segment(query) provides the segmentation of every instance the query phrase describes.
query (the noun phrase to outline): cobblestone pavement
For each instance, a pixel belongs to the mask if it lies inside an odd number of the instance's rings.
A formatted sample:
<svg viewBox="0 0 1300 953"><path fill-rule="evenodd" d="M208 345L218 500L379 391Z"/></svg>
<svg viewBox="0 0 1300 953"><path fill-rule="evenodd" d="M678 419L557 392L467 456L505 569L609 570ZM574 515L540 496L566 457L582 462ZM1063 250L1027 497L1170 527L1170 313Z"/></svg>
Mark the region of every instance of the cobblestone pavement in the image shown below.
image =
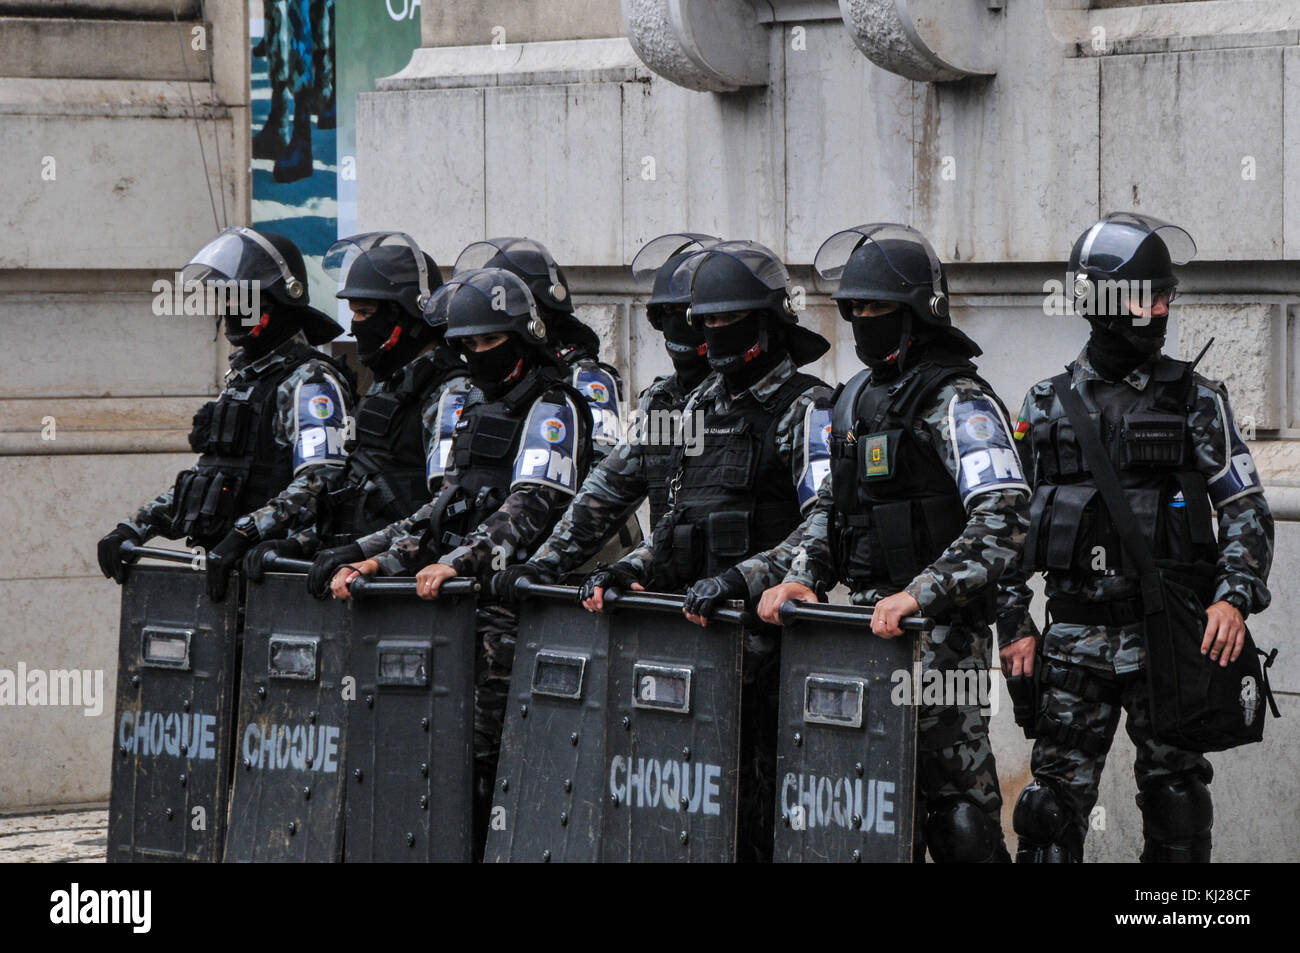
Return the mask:
<svg viewBox="0 0 1300 953"><path fill-rule="evenodd" d="M101 863L105 861L108 814L107 809L96 809L14 815L0 815L0 863L50 862Z"/></svg>

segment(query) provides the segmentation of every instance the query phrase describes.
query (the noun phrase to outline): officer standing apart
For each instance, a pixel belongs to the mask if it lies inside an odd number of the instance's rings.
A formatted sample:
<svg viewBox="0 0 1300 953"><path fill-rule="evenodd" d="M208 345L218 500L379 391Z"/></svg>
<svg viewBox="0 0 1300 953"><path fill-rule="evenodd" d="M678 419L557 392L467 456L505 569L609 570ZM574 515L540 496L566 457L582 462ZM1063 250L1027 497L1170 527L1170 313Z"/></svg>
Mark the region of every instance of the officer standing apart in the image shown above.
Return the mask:
<svg viewBox="0 0 1300 953"><path fill-rule="evenodd" d="M723 242L695 254L673 272L670 291L689 290L691 325L702 333L712 374L687 399L682 416L704 413L701 452L689 456L682 445L673 448L667 512L655 523L652 536L626 557L589 575L580 593L588 610L602 611L604 589L650 588L658 591L687 592L686 616L702 626L722 600L747 597L746 581L732 567L745 558L779 543L795 528L816 494L815 474L826 469L817 401L829 398L830 388L821 380L796 369L824 355L830 343L798 322L790 303L786 268L772 251L755 241ZM743 658L739 848L741 860L770 860L774 814L776 728L780 629L746 631Z"/></svg>
<svg viewBox="0 0 1300 953"><path fill-rule="evenodd" d="M293 536L261 542L245 556L245 572L254 582L263 578L262 557L267 550L289 558L316 557L308 582L313 594L325 598L331 577L341 564L366 558L354 540L409 515L429 500L438 487L451 429L468 387L468 369L460 355L444 343L443 328L429 325L422 312L441 279L436 263L402 232L372 232L339 240L325 254L323 269L340 282L339 298L347 300L353 312L352 331L358 342L358 359L373 372L375 381L357 406L354 437L347 447L346 465L328 487L317 484L302 490L315 493L285 515L314 514L314 519L284 527Z"/></svg>
<svg viewBox="0 0 1300 953"><path fill-rule="evenodd" d="M338 569L331 584L335 598L349 598L348 585L359 575L416 573L417 595L435 600L444 581L457 576L486 576L525 559L548 534L566 508L589 468L591 420L586 400L568 384L527 286L515 275L501 269L481 269L461 274L438 291L428 308L435 317L446 312L446 340L466 356L472 384L452 441L448 466L437 497L407 519L360 541L363 550L380 541L392 541L379 556ZM485 837L515 646L516 613L508 607L480 598L476 623L481 642L476 668L474 732L476 841L480 854Z"/></svg>
<svg viewBox="0 0 1300 953"><path fill-rule="evenodd" d="M646 307L649 323L662 334L675 373L658 377L639 395L636 417L618 445L599 462L548 539L528 562L514 566L493 577L493 594L505 601L515 600L514 583L523 576L538 582L559 582L598 553L607 538L628 520L647 495L650 503L650 525L654 525L667 509L667 484L671 477L672 447L686 433L680 425L667 430L665 422L675 418L688 428L690 424L680 416L688 394L703 381L709 369L703 335L685 321L690 288L669 289L672 274L692 253L718 241L709 236L675 232L653 240L640 250L632 262L633 279L640 285L652 284L652 293Z"/></svg>
<svg viewBox="0 0 1300 953"><path fill-rule="evenodd" d="M289 238L238 226L227 228L196 254L182 272L184 282L204 282L233 301L257 302L256 313L244 314L241 307L225 307L222 316L225 337L235 346L222 395L196 412L188 442L200 456L195 466L180 473L173 486L101 539L97 553L103 574L123 583L126 573L117 553L123 540L142 543L156 534L172 539L188 537L189 545L210 549L206 565L209 594L216 602L224 598L228 575L251 546L263 538L283 536L287 524L314 517L310 502L344 462L343 433L354 386L350 370L310 345L320 345L340 335L342 327L309 305L306 268L301 253Z"/></svg>
<svg viewBox="0 0 1300 953"><path fill-rule="evenodd" d="M1005 607L998 621L1004 673L1032 673L1038 632L1029 614L1028 571L1045 572L1050 624L1042 638L1039 706L1031 765L1035 780L1022 791L1012 819L1019 838L1018 862L1079 862L1102 771L1123 708L1137 753L1135 772L1144 833L1143 862L1209 862L1213 813L1208 787L1213 769L1203 756L1154 739L1144 668L1143 619L1137 568L1127 556L1051 380L1043 380L1028 391L1015 431L1035 493L1022 570L1003 579ZM1202 570L1212 584L1204 594L1208 619L1200 650L1224 665L1238 657L1245 638L1244 616L1268 607L1274 527L1249 451L1237 430L1224 386L1194 373L1192 365L1161 354L1177 279L1172 268L1192 258L1196 248L1186 230L1137 213L1112 213L1087 230L1073 246L1069 262L1076 307L1092 324L1087 346L1067 369L1071 386L1088 409L1155 558ZM1218 541L1214 537L1211 508L1218 513Z"/></svg>
<svg viewBox="0 0 1300 953"><path fill-rule="evenodd" d="M1001 402L970 361L982 350L950 322L946 279L933 249L920 233L904 225L877 223L839 232L824 243L814 261L820 277L840 280L834 295L842 317L852 323L857 355L867 367L837 391L831 415L830 478L820 484L814 509L800 528L778 547L740 566L751 593L782 580L761 595L759 617L775 624L786 600L815 601L818 593L844 581L855 604L873 606L872 632L883 639L901 636L900 618L918 613L936 620L934 629L921 635L922 665L925 671L975 670L988 677L997 580L1017 558L1027 526L1028 493ZM921 704L918 714L917 860L923 859L926 844L935 862L1009 862L1000 822L1001 795L981 699L945 698L942 705Z"/></svg>

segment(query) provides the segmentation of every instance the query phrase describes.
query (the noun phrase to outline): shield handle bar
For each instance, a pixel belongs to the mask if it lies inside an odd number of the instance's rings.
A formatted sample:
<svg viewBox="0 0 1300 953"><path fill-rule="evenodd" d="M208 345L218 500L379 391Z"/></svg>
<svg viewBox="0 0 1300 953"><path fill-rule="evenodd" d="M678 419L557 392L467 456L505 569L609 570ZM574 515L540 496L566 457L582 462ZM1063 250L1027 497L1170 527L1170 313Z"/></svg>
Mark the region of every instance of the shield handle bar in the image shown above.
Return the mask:
<svg viewBox="0 0 1300 953"><path fill-rule="evenodd" d="M353 580L349 586L350 593L356 597L395 595L416 595L416 582L414 578L388 578L361 577ZM440 595L471 595L478 592L481 587L477 580L470 578L452 578L443 583L440 589Z"/></svg>
<svg viewBox="0 0 1300 953"><path fill-rule="evenodd" d="M119 557L123 563L132 563L144 558L176 563L191 564L195 558L194 554L189 552L145 546L125 539L121 544L119 550Z"/></svg>
<svg viewBox="0 0 1300 953"><path fill-rule="evenodd" d="M652 592L624 592L609 588L605 591L604 600L608 612L617 608L638 609L680 614L684 604L684 597L676 594ZM525 578L516 582L516 590L522 597L540 597L569 602L577 601L579 589L575 587L537 583ZM722 608L714 612L712 618L722 622L750 625L757 621L739 608Z"/></svg>
<svg viewBox="0 0 1300 953"><path fill-rule="evenodd" d="M873 617L873 611L864 607L808 603L797 600L788 600L778 609L782 624L788 626L797 621L816 622L841 622L864 627L869 627ZM906 631L931 631L935 626L935 621L929 618L909 616L900 620L900 628Z"/></svg>

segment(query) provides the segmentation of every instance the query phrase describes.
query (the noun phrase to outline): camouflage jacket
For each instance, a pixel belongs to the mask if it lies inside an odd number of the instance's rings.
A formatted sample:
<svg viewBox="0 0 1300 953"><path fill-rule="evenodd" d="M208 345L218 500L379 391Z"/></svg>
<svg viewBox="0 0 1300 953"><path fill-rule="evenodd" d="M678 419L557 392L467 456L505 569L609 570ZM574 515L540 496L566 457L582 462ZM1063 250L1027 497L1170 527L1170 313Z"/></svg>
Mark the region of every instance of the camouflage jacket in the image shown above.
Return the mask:
<svg viewBox="0 0 1300 953"><path fill-rule="evenodd" d="M336 480L343 471L343 452L325 452L319 461L301 465L284 491L250 514L262 539L284 538L290 528L315 523L317 500L330 481ZM276 395L276 415L272 424L275 443L287 456L292 457L298 442L299 425L295 402L299 385L321 373L325 379L324 388L333 390L333 398L346 420L353 401L352 388L330 365L311 359L299 366L279 385ZM306 344L305 336L298 334L256 360L249 360L241 348L232 352L230 369L225 378L225 388L244 386L284 363L292 343ZM132 519L122 521L146 539L156 535L167 523L173 500L173 487L141 507Z"/></svg>
<svg viewBox="0 0 1300 953"><path fill-rule="evenodd" d="M502 504L464 537L460 545L443 554L440 541L429 538L429 528L443 502L441 494L412 515L357 541L365 557L377 560L383 574L396 575L412 574L435 560L453 567L460 576L483 576L525 559L547 535L572 499L584 475L581 465L575 465L567 479L533 479L520 470L523 454L517 454L514 479ZM570 402L570 410L576 425L563 448L576 461L591 460L590 416ZM444 492L458 485L458 474L453 464L443 476ZM533 419L544 405L540 397L529 413L524 439L535 427ZM466 405L481 398L479 390L471 388Z"/></svg>
<svg viewBox="0 0 1300 953"><path fill-rule="evenodd" d="M549 537L531 559L549 578L560 579L581 566L600 550L606 538L627 520L646 497L648 489L639 430L634 425L592 471ZM673 408L680 408L688 398L676 374L657 378L638 397L638 419L644 420L657 397Z"/></svg>
<svg viewBox="0 0 1300 953"><path fill-rule="evenodd" d="M1211 501L1217 510L1219 556L1213 601L1228 599L1247 613L1266 608L1271 600L1267 580L1273 555L1274 521L1257 480L1247 491L1220 504L1211 486ZM1145 662L1141 624L1109 627L1054 623L1044 647L1045 653L1060 660L1118 674L1139 670ZM1244 453L1250 473L1254 466L1239 436L1223 384L1195 374L1196 396L1187 420L1195 454L1194 465L1211 483ZM1137 581L1126 576L1095 574L1083 569L1074 573L1047 572L1045 595L1100 602L1137 596ZM1028 611L1031 599L1026 572L1019 565L1000 580L1000 616L1012 620L1011 625L998 625L1001 644L1040 634ZM1036 383L1026 396L1017 429L1021 455L1031 486L1037 486L1035 453L1031 439L1020 439L1051 414L1053 399L1050 380ZM1122 382L1107 383L1089 363L1085 350L1070 367L1074 390L1098 386L1129 387L1142 392L1150 382L1150 363L1130 372Z"/></svg>
<svg viewBox="0 0 1300 953"><path fill-rule="evenodd" d="M1029 491L1023 484L1018 488L1001 487L971 494L966 500L967 524L945 551L904 588L918 602L922 615L934 615L951 606L965 603L972 595L1001 577L1018 558L1028 526ZM820 485L815 504L803 523L780 546L742 562L737 568L746 578L751 597L757 599L765 589L784 581L827 590L840 582L829 545L829 524L834 508L830 476ZM986 390L973 379L957 377L938 387L915 421L912 431L938 453L953 480L953 494L957 494L962 460L949 421L951 408L964 401L989 401ZM853 602L870 606L895 592L891 587L851 593ZM1009 429L1001 420L989 422L991 427Z"/></svg>
<svg viewBox="0 0 1300 953"><path fill-rule="evenodd" d="M788 468L792 485L798 493L801 511L806 513L813 504L816 497L812 491L802 492L801 487L812 487L809 477L812 466L805 434L808 419L816 401L829 399L832 390L821 383L809 387L797 396L777 422L774 435L778 457ZM770 399L798 370L788 356L760 380L737 395L728 394L722 375L713 372L688 396L682 411L683 418L693 418L698 411L703 411L706 422L711 416L729 412L738 401ZM619 561L617 565L630 571L648 589L653 584L653 531L630 553Z"/></svg>

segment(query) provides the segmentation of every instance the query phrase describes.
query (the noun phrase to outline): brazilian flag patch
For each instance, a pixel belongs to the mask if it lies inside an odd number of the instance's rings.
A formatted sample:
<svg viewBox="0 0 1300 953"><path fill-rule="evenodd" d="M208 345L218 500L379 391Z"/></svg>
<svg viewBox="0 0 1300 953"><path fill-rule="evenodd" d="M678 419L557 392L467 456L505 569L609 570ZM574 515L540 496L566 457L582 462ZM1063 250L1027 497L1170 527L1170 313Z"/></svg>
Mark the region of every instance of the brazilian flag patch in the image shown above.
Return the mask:
<svg viewBox="0 0 1300 953"><path fill-rule="evenodd" d="M870 477L888 476L890 472L888 445L888 433L881 433L866 438L865 447L866 475Z"/></svg>

